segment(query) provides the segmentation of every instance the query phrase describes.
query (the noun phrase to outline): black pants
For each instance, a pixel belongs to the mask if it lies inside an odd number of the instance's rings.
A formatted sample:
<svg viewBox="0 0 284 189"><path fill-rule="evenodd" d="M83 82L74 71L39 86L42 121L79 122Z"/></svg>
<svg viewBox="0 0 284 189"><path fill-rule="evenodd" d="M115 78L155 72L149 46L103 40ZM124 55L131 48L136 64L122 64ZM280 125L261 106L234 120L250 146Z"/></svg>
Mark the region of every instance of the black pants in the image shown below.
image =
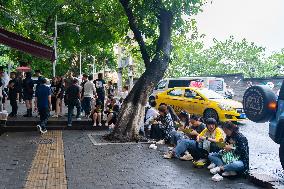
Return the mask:
<svg viewBox="0 0 284 189"><path fill-rule="evenodd" d="M11 99L10 97L10 104L12 108L12 112L11 113L14 117L14 115L18 115L17 114L18 107L16 98L12 97Z"/></svg>
<svg viewBox="0 0 284 189"><path fill-rule="evenodd" d="M151 127L150 138L153 139L160 140L165 138L165 135L164 130L163 130L158 126L160 125L152 125Z"/></svg>
<svg viewBox="0 0 284 189"><path fill-rule="evenodd" d="M72 124L72 116L74 108L75 106L77 110L77 112L76 118L78 118L80 117L81 107L80 100L78 99L76 100L70 100L70 102L68 102L68 124Z"/></svg>
<svg viewBox="0 0 284 189"><path fill-rule="evenodd" d="M42 129L46 129L47 122L50 115L50 113L49 108L40 108L42 109L38 109L39 114L40 118L40 125Z"/></svg>
<svg viewBox="0 0 284 189"><path fill-rule="evenodd" d="M197 142L196 145L197 145L196 148L189 150L189 151L194 159L195 160L204 159L208 157L209 153L214 152L219 152L221 150L216 144L216 143L211 142L210 145L210 152L209 152L204 149L199 147Z"/></svg>

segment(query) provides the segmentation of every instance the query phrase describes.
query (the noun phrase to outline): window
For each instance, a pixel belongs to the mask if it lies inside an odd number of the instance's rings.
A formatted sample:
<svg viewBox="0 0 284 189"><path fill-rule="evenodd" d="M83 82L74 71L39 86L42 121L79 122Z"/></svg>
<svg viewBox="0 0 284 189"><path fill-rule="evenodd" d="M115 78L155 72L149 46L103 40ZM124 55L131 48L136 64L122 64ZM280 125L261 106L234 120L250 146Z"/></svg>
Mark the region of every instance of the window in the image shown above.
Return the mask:
<svg viewBox="0 0 284 189"><path fill-rule="evenodd" d="M175 89L171 90L169 93L168 91L168 95L173 96L182 96L183 94L183 90L181 89Z"/></svg>
<svg viewBox="0 0 284 189"><path fill-rule="evenodd" d="M186 89L185 92L184 97L189 98L195 98L197 94L196 92L188 89Z"/></svg>
<svg viewBox="0 0 284 189"><path fill-rule="evenodd" d="M189 80L169 80L169 83L168 88L181 87L189 87L190 86L190 82L192 81Z"/></svg>
<svg viewBox="0 0 284 189"><path fill-rule="evenodd" d="M155 89L157 90L158 89L164 89L166 87L167 81L165 80L161 80L163 81L160 81L158 85L157 85Z"/></svg>

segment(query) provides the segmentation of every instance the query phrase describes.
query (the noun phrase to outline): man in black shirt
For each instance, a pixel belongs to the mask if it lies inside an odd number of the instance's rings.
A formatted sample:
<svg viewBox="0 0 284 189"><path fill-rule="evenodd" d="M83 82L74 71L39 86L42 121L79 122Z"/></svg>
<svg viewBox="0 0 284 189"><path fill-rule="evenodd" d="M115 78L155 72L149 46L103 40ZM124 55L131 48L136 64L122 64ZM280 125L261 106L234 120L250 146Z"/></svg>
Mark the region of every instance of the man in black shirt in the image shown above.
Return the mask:
<svg viewBox="0 0 284 189"><path fill-rule="evenodd" d="M11 117L16 117L17 115L18 106L17 105L17 101L19 98L19 94L18 83L16 79L16 73L12 71L10 75L11 79L8 84L8 90L9 88L8 96L10 100L10 104L12 108L12 112L8 115Z"/></svg>
<svg viewBox="0 0 284 189"><path fill-rule="evenodd" d="M73 83L66 91L66 94L68 110L68 126L71 127L72 125L72 116L74 108L75 106L77 110L77 114L76 116L77 120L80 120L80 113L81 109L80 102L80 89L78 85L78 80L74 78Z"/></svg>
<svg viewBox="0 0 284 189"><path fill-rule="evenodd" d="M102 103L102 108L104 111L104 105L105 101L104 103L105 97L105 87L104 89L105 81L103 79L103 74L101 73L98 74L98 80L97 78L94 82L96 89L97 96L97 100L101 101Z"/></svg>

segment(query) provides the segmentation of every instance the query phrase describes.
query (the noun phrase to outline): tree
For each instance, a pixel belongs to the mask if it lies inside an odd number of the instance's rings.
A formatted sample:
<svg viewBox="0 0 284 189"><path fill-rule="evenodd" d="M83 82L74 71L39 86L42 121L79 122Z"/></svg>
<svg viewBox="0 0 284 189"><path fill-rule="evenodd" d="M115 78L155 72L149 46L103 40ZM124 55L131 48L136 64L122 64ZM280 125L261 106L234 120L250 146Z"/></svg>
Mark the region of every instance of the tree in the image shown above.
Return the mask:
<svg viewBox="0 0 284 189"><path fill-rule="evenodd" d="M183 32L185 21L181 16L194 14L198 12L203 4L202 1L194 0L181 1L179 0L155 0L141 1L119 0L125 12L128 19L130 29L133 31L135 39L139 45L141 53L145 66L146 70L138 80L129 94L123 103L115 129L108 137L108 139L123 141L137 140L139 127L143 120L144 110L148 97L156 85L162 78L166 70L167 70L170 59L171 49L172 48L171 43L172 32ZM152 42L147 46L143 37L152 39Z"/></svg>

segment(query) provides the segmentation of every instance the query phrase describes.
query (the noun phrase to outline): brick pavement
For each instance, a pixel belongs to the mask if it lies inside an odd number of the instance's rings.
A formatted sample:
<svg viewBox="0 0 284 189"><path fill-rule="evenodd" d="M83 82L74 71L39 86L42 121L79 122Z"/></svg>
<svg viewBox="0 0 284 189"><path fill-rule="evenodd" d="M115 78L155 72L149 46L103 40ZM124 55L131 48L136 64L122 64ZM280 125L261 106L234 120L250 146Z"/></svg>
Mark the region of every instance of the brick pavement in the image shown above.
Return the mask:
<svg viewBox="0 0 284 189"><path fill-rule="evenodd" d="M247 180L239 178L231 180L226 179L218 183L211 181L211 175L206 169L197 169L193 167L191 162L184 162L176 159L170 160L163 159L161 155L166 148L162 146L157 150L152 150L148 149L148 145L136 144L131 144L94 146L86 134L91 132L77 131L64 131L63 135L66 165L66 169L68 189L94 189L105 188L109 189L146 188L229 188L245 188L250 189L256 187Z"/></svg>
<svg viewBox="0 0 284 189"><path fill-rule="evenodd" d="M67 186L65 170L65 164L63 144L62 135L62 131L49 131L49 132L41 136L40 143L38 147L37 151L31 166L25 187L25 189L67 189Z"/></svg>

